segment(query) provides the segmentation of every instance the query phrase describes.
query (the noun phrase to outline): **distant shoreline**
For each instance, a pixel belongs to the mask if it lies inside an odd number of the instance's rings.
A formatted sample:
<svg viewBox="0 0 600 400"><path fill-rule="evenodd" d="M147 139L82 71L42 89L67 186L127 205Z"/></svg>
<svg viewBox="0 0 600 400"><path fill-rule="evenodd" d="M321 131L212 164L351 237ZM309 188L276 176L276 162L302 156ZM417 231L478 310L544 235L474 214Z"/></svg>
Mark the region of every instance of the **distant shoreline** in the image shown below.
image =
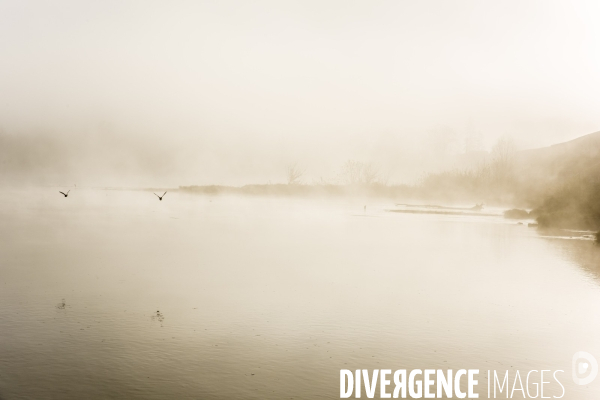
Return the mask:
<svg viewBox="0 0 600 400"><path fill-rule="evenodd" d="M249 184L251 185L237 186L211 185L199 186L180 186L177 190L181 192L197 194L212 195L234 194L239 195L262 196L279 196L288 197L292 196L305 197L330 196L338 197L343 196L363 196L389 198L389 199L407 197L414 197L417 188L407 185L385 185L381 184L361 185L343 185L325 184L321 185L287 184Z"/></svg>

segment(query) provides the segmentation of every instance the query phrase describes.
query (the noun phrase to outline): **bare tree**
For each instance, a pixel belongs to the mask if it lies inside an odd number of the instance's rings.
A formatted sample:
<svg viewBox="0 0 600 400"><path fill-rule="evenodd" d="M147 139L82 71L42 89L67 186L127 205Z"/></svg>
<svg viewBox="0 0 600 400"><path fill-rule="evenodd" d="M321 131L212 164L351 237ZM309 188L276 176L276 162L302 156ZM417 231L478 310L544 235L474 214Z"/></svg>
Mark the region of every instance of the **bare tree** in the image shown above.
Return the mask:
<svg viewBox="0 0 600 400"><path fill-rule="evenodd" d="M379 182L380 178L380 173L378 168L369 163L367 164L363 164L362 173L362 183L369 185Z"/></svg>
<svg viewBox="0 0 600 400"><path fill-rule="evenodd" d="M293 185L300 184L300 180L301 178L304 174L304 170L302 170L297 164L293 164L288 166L286 170L287 174L287 180L289 185Z"/></svg>
<svg viewBox="0 0 600 400"><path fill-rule="evenodd" d="M512 139L508 137L501 137L493 147L491 152L493 173L497 179L503 181L511 177L514 171L514 165L517 149Z"/></svg>
<svg viewBox="0 0 600 400"><path fill-rule="evenodd" d="M363 184L368 185L379 182L381 175L378 168L369 163L367 164L353 160L348 160L342 167L340 178L341 183L351 185Z"/></svg>
<svg viewBox="0 0 600 400"><path fill-rule="evenodd" d="M340 174L341 183L353 185L361 183L362 167L362 163L354 160L349 160L342 166L342 170Z"/></svg>

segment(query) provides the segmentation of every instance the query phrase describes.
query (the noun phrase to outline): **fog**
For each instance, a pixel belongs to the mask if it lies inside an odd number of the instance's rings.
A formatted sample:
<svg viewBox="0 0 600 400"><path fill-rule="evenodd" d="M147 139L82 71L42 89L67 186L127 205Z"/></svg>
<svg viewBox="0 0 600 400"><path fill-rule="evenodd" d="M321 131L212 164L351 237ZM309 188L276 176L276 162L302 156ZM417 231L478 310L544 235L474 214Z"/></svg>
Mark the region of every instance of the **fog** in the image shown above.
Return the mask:
<svg viewBox="0 0 600 400"><path fill-rule="evenodd" d="M345 161L352 159L377 164L393 183L412 182L428 170L451 166L451 156L470 150L489 150L500 137L512 137L520 149L545 146L596 131L600 125L600 28L597 24L600 8L597 2L516 1L498 2L411 2L377 1L354 3L339 1L322 2L232 1L206 2L0 2L0 182L6 184L153 187L216 183L234 185L285 181L285 167L293 162L303 166L306 181L334 178Z"/></svg>
<svg viewBox="0 0 600 400"><path fill-rule="evenodd" d="M419 371L418 385L428 394L427 370L479 370L477 392L482 399L496 372L509 374L512 398L518 376L523 396L540 388L540 398L599 399L600 391L594 356L600 354L600 233L600 1L244 1L0 1L0 386L0 399L24 398L329 399L338 398L341 370L379 372L383 387L385 369ZM454 388L466 387L455 375Z"/></svg>

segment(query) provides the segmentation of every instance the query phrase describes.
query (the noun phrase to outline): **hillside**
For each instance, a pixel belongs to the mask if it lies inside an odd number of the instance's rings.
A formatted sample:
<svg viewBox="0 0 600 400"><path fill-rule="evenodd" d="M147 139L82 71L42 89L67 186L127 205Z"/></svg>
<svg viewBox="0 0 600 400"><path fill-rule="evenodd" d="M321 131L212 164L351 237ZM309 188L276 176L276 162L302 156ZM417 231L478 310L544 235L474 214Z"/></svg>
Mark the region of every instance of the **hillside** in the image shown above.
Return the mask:
<svg viewBox="0 0 600 400"><path fill-rule="evenodd" d="M541 195L547 195L554 192L559 186L579 177L587 176L600 171L600 131L569 141L542 148L521 151L517 153L515 165L516 175L520 184L524 185L523 190L531 192L533 200Z"/></svg>
<svg viewBox="0 0 600 400"><path fill-rule="evenodd" d="M542 226L581 229L600 230L600 132L596 132L568 142L558 144L544 148L522 151L517 154L515 166L519 189L527 198L527 200L537 206L535 211L538 216L538 221Z"/></svg>

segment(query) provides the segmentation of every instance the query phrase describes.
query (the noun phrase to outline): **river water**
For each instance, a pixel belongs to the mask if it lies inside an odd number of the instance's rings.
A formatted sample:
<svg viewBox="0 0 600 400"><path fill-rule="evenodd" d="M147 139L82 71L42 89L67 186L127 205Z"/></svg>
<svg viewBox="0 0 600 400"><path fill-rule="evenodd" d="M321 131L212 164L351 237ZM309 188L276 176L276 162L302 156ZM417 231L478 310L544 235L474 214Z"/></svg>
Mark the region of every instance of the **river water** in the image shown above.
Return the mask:
<svg viewBox="0 0 600 400"><path fill-rule="evenodd" d="M582 387L571 380L571 358L576 351L586 351L600 359L600 254L593 241L554 236L496 217L389 213L393 203L364 200L339 200L215 197L168 193L162 202L149 192L73 189L67 199L51 188L0 194L0 399L339 399L341 369L479 369L479 398L487 398L487 371L564 370L558 376L569 399L599 399L600 378ZM551 383L544 394L560 396L561 388Z"/></svg>

